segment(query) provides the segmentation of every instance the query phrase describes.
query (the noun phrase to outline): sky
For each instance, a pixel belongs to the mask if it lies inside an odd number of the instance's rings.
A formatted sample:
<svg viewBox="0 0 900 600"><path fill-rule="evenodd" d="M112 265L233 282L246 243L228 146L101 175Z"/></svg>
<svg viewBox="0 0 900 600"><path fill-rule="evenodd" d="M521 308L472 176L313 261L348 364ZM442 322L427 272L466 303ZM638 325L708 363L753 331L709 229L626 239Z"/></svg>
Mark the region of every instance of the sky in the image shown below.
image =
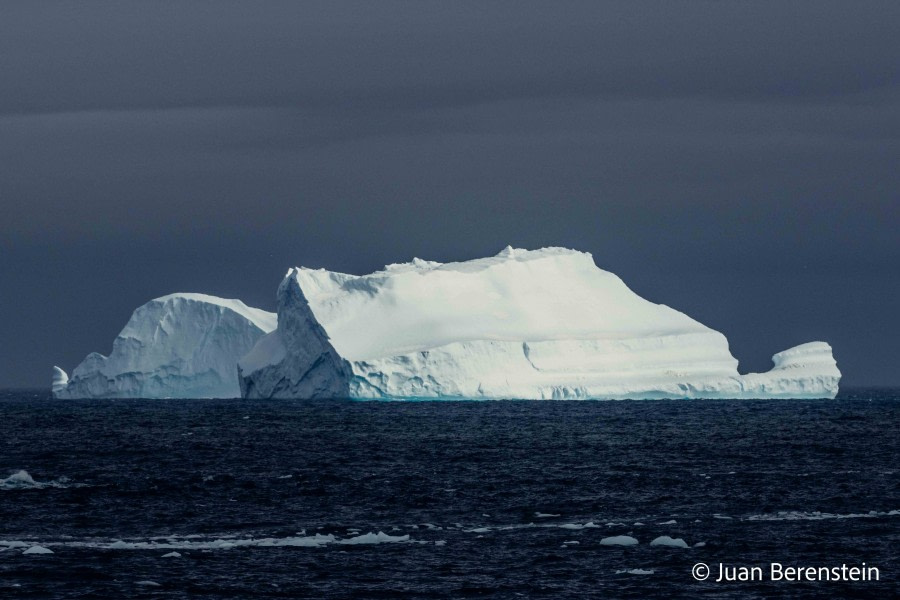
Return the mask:
<svg viewBox="0 0 900 600"><path fill-rule="evenodd" d="M8 2L0 9L0 387L48 387L54 363L70 371L91 351L106 352L134 309L152 298L181 290L240 298L250 305L274 311L275 289L289 266L300 265L360 274L415 257L448 262L495 254L504 247L564 246L591 252L599 267L615 272L640 296L675 308L726 334L742 372L768 370L773 353L810 340L831 342L846 386L900 385L900 3L855 1L391 2Z"/></svg>

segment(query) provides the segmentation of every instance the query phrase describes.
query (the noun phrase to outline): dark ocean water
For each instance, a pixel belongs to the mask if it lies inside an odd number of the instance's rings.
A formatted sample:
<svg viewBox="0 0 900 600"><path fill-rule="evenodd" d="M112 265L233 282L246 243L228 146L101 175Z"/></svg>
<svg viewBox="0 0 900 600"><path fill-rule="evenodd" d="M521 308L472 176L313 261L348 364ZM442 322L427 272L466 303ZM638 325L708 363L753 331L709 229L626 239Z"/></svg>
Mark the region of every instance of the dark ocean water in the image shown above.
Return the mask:
<svg viewBox="0 0 900 600"><path fill-rule="evenodd" d="M832 401L425 402L420 403L265 401L51 401L42 393L0 392L0 598L437 598L898 597L900 589L900 390L857 390ZM878 566L881 581L793 583L767 581L772 561L792 566ZM765 581L714 583L721 562L737 567L764 566ZM683 539L690 548L650 546L651 540L664 535ZM602 545L602 538L631 535L640 543L630 547ZM702 561L714 570L710 581L696 582L691 567ZM53 554L24 554L35 544L51 549Z"/></svg>

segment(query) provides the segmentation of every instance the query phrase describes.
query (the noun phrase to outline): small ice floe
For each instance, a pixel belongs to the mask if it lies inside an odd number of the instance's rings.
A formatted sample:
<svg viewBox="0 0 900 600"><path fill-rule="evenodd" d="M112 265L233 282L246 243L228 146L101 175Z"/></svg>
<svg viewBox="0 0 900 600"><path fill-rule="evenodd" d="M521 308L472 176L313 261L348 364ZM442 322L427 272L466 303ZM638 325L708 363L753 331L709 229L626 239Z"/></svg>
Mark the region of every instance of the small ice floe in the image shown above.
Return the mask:
<svg viewBox="0 0 900 600"><path fill-rule="evenodd" d="M249 420L250 418L250 416L245 416L241 419L245 420Z"/></svg>
<svg viewBox="0 0 900 600"><path fill-rule="evenodd" d="M592 520L584 524L570 523L559 525L558 527L563 529L572 530L577 530L593 528L600 528Z"/></svg>
<svg viewBox="0 0 900 600"><path fill-rule="evenodd" d="M562 543L562 546L579 545L580 543L580 541L574 540L569 540L571 541L566 541Z"/></svg>
<svg viewBox="0 0 900 600"><path fill-rule="evenodd" d="M135 582L137 583L134 584L140 586L153 587L162 587L160 586L162 585L157 582L149 580L143 580Z"/></svg>
<svg viewBox="0 0 900 600"><path fill-rule="evenodd" d="M337 543L347 545L374 544L404 542L410 541L410 535L392 536L380 531L377 534L373 533L369 533L343 540L338 540Z"/></svg>
<svg viewBox="0 0 900 600"><path fill-rule="evenodd" d="M54 554L53 551L45 547L39 545L35 545L26 549L22 554L28 555L39 554Z"/></svg>
<svg viewBox="0 0 900 600"><path fill-rule="evenodd" d="M490 518L491 515L486 513L484 513L483 512L482 517Z"/></svg>
<svg viewBox="0 0 900 600"><path fill-rule="evenodd" d="M15 548L27 548L36 544L30 543L24 541L14 540L0 540L0 551L9 550Z"/></svg>
<svg viewBox="0 0 900 600"><path fill-rule="evenodd" d="M600 545L609 546L630 546L638 544L638 540L633 537L625 535L620 535L618 536L613 536L604 538L599 541Z"/></svg>
<svg viewBox="0 0 900 600"><path fill-rule="evenodd" d="M728 516L724 515L716 514L712 516L714 519L725 520L733 520L733 517Z"/></svg>
<svg viewBox="0 0 900 600"><path fill-rule="evenodd" d="M8 477L4 479L0 479L0 489L11 489L35 487L39 487L41 485L34 480L28 472L24 470L19 470Z"/></svg>
<svg viewBox="0 0 900 600"><path fill-rule="evenodd" d="M635 526L644 526L644 523L640 522L636 522L632 525Z"/></svg>
<svg viewBox="0 0 900 600"><path fill-rule="evenodd" d="M175 551L173 551L166 554L162 555L162 558L181 558L182 556L179 552Z"/></svg>
<svg viewBox="0 0 900 600"><path fill-rule="evenodd" d="M693 545L694 548L699 548L704 547L706 546L706 542L700 541L702 542L698 542Z"/></svg>
<svg viewBox="0 0 900 600"><path fill-rule="evenodd" d="M562 516L559 514L547 513L539 512L535 512L534 515L535 518L556 518Z"/></svg>
<svg viewBox="0 0 900 600"><path fill-rule="evenodd" d="M446 540L436 540L434 543L435 546L442 546L446 545Z"/></svg>
<svg viewBox="0 0 900 600"><path fill-rule="evenodd" d="M650 546L662 546L680 548L689 548L688 544L681 538L673 538L669 536L659 536L650 542Z"/></svg>
<svg viewBox="0 0 900 600"><path fill-rule="evenodd" d="M424 523L422 524L426 529L431 530L442 530L443 528L434 524L430 523Z"/></svg>
<svg viewBox="0 0 900 600"><path fill-rule="evenodd" d="M278 477L278 479L289 479L293 478L293 474L286 474L288 475L283 475Z"/></svg>
<svg viewBox="0 0 900 600"><path fill-rule="evenodd" d="M465 532L472 533L486 533L491 531L491 528L487 527L479 527L481 528L477 528L465 530Z"/></svg>
<svg viewBox="0 0 900 600"><path fill-rule="evenodd" d="M673 519L668 521L659 523L659 525L670 525L677 524L677 521Z"/></svg>
<svg viewBox="0 0 900 600"><path fill-rule="evenodd" d="M650 575L654 574L654 570L651 570L636 568L634 569L628 569L618 570L614 573L619 574L644 575Z"/></svg>
<svg viewBox="0 0 900 600"><path fill-rule="evenodd" d="M46 482L36 481L26 470L20 470L4 478L0 478L0 490L15 490L32 489L55 488L85 487L85 484L70 484L68 478L62 477L56 480Z"/></svg>
<svg viewBox="0 0 900 600"><path fill-rule="evenodd" d="M848 513L844 514L828 513L817 511L806 512L800 511L781 511L776 513L768 514L752 515L745 517L745 520L752 521L781 521L814 520L849 519L870 518L875 518L889 516L896 516L900 515L900 510L892 510L888 512L875 511L873 510L866 513Z"/></svg>

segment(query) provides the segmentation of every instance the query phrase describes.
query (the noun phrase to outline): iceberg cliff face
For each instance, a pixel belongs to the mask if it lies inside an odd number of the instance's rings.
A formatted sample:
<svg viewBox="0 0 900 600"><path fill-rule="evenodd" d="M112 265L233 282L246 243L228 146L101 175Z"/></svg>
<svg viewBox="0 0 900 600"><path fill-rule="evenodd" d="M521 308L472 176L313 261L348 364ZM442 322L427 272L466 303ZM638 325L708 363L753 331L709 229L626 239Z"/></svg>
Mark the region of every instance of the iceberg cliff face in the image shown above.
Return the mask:
<svg viewBox="0 0 900 600"><path fill-rule="evenodd" d="M615 275L597 268L590 254L559 248L530 251L507 248L495 257L445 264L415 259L363 277L298 267L290 270L278 290L278 328L262 339L238 364L242 396L250 398L510 398L533 399L596 398L834 397L840 375L826 343L809 344L777 354L775 370L765 374L740 376L724 336L673 309L639 298Z"/></svg>
<svg viewBox="0 0 900 600"><path fill-rule="evenodd" d="M238 300L223 299L207 295L182 293L158 298L138 308L113 343L113 350L109 356L91 352L69 377L58 367L54 368L53 393L56 398L165 398L239 397L240 393L235 367L237 360L249 351L261 337L275 328L277 318L274 314L247 306Z"/></svg>

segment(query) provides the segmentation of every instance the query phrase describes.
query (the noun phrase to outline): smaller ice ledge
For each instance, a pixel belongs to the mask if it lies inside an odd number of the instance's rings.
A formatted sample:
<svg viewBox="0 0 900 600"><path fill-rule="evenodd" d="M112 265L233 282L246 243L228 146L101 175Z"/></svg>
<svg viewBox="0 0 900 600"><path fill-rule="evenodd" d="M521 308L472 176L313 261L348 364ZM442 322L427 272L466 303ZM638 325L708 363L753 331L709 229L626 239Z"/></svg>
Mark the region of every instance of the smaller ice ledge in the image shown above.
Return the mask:
<svg viewBox="0 0 900 600"><path fill-rule="evenodd" d="M826 342L817 341L800 345L778 353L773 356L773 369L764 373L753 373L740 376L741 390L741 397L752 398L771 398L775 397L796 398L835 398L838 392L841 375L833 355L831 346Z"/></svg>
<svg viewBox="0 0 900 600"><path fill-rule="evenodd" d="M249 351L261 337L275 328L277 319L274 314L247 306L242 301L192 293L180 293L157 298L136 309L126 325L113 342L113 351L107 356L95 352L90 354L74 370L70 379L60 367L53 367L52 392L55 397L65 399L98 398L171 398L240 397L235 366L238 359Z"/></svg>
<svg viewBox="0 0 900 600"><path fill-rule="evenodd" d="M54 394L58 393L67 386L69 379L67 373L58 366L54 366L53 368L51 389Z"/></svg>

